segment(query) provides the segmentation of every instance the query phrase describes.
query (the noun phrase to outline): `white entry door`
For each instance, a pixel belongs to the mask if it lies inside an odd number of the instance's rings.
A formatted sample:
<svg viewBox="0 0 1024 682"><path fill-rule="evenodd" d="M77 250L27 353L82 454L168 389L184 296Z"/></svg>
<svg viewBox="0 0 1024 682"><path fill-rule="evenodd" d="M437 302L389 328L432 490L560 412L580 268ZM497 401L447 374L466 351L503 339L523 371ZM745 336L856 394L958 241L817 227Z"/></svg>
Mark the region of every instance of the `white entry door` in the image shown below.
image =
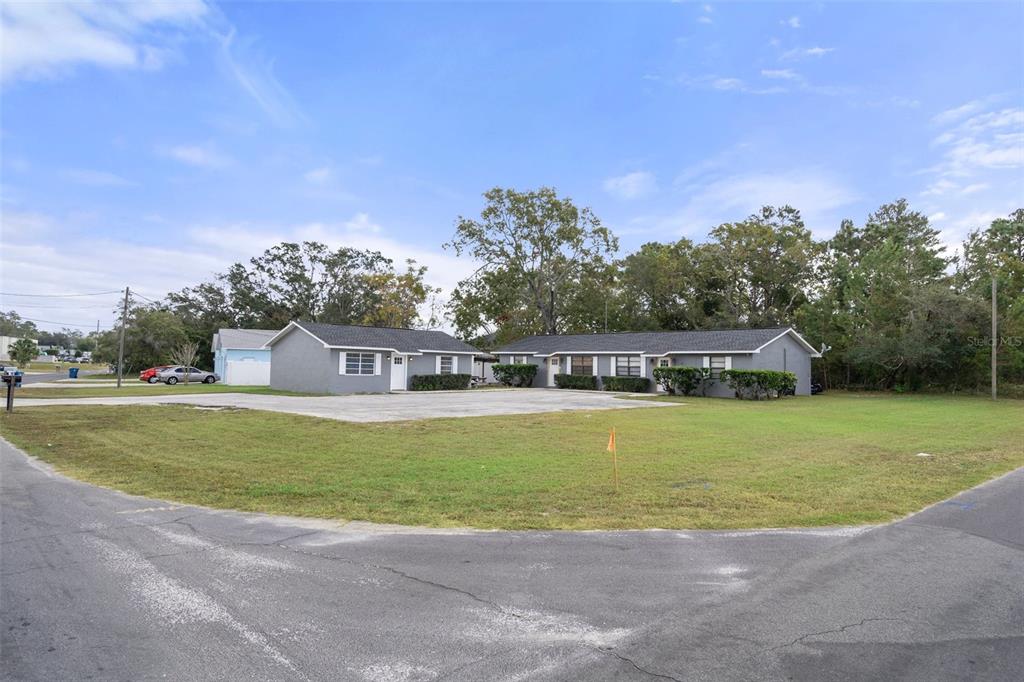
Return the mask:
<svg viewBox="0 0 1024 682"><path fill-rule="evenodd" d="M392 391L407 390L407 374L408 360L407 356L392 353L390 381L390 387Z"/></svg>
<svg viewBox="0 0 1024 682"><path fill-rule="evenodd" d="M560 366L558 358L549 358L548 363L549 369L548 386L556 386L555 376L560 373L559 370Z"/></svg>

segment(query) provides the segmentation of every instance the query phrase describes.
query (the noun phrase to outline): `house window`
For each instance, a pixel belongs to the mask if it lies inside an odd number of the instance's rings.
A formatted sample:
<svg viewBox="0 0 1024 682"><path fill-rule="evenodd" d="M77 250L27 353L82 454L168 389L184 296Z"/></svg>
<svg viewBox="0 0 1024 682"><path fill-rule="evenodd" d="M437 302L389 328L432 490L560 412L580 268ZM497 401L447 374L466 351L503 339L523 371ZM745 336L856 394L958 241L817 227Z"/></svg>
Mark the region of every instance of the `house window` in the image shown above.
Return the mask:
<svg viewBox="0 0 1024 682"><path fill-rule="evenodd" d="M620 356L616 358L616 367L615 376L633 376L637 377L641 376L641 358L637 356Z"/></svg>
<svg viewBox="0 0 1024 682"><path fill-rule="evenodd" d="M671 360L668 358L660 358L659 361L658 366L661 367L670 367L671 365Z"/></svg>
<svg viewBox="0 0 1024 682"><path fill-rule="evenodd" d="M439 371L440 374L453 374L453 356L440 356L440 360Z"/></svg>
<svg viewBox="0 0 1024 682"><path fill-rule="evenodd" d="M345 375L373 375L375 368L375 357L373 353L346 353L345 360Z"/></svg>
<svg viewBox="0 0 1024 682"><path fill-rule="evenodd" d="M523 355L518 356L512 355L510 360L510 364L528 364L527 356Z"/></svg>
<svg viewBox="0 0 1024 682"><path fill-rule="evenodd" d="M570 373L573 375L586 375L588 376L593 374L593 356L573 356L572 359Z"/></svg>
<svg viewBox="0 0 1024 682"><path fill-rule="evenodd" d="M727 358L724 356L711 356L710 361L710 370L711 378L715 379L719 379L722 371L726 369L726 364Z"/></svg>

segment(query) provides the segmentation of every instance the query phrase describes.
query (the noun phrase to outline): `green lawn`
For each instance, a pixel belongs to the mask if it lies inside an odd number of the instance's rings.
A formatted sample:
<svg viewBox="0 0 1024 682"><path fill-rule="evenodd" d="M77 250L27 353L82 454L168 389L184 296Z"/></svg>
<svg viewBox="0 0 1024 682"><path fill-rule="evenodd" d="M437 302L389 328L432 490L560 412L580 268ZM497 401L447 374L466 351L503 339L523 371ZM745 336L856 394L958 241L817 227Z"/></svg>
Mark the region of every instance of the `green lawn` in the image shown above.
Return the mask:
<svg viewBox="0 0 1024 682"><path fill-rule="evenodd" d="M851 524L888 521L1024 464L1024 402L965 398L833 394L768 402L689 398L682 407L366 424L356 424L258 411L209 411L180 406L22 408L0 419L0 434L75 478L137 494L216 507L390 523L495 528L730 528ZM618 434L621 491L614 491L610 457L605 449L611 425Z"/></svg>
<svg viewBox="0 0 1024 682"><path fill-rule="evenodd" d="M275 395L311 395L273 389L266 386L231 386L220 384L207 384L197 383L169 385L163 384L147 385L136 379L125 381L120 389L115 386L92 386L79 384L57 387L34 388L31 384L26 384L15 392L15 404L18 399L39 398L113 397L121 397L210 393L249 393Z"/></svg>

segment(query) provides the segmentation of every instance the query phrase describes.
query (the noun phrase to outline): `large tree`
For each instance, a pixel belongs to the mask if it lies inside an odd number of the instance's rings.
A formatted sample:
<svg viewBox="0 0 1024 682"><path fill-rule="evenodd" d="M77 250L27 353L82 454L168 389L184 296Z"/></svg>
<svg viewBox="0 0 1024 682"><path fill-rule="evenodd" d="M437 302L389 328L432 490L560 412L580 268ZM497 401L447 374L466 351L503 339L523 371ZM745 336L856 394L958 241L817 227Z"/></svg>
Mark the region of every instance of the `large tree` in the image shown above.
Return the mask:
<svg viewBox="0 0 1024 682"><path fill-rule="evenodd" d="M457 329L466 337L503 329L505 321L514 321L519 333L558 333L567 331L567 306L574 293L584 287L598 285L606 270L605 265L617 248L617 240L589 208L579 208L568 198L560 198L552 187L522 193L512 189L495 188L483 194L487 203L478 218L458 217L454 239L446 245L460 255L468 255L480 264L476 272L457 286L451 306Z"/></svg>
<svg viewBox="0 0 1024 682"><path fill-rule="evenodd" d="M18 313L13 310L9 312L4 312L0 311L0 336L6 336L32 338L38 338L40 333L34 322L22 319Z"/></svg>

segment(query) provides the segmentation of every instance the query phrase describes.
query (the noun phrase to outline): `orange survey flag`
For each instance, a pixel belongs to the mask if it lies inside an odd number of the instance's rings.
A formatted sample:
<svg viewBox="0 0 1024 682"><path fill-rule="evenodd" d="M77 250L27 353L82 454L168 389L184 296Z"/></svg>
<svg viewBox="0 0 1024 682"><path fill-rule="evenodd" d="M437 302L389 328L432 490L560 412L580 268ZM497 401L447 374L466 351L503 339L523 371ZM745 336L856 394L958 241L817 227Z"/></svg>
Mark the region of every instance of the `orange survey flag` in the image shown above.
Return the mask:
<svg viewBox="0 0 1024 682"><path fill-rule="evenodd" d="M614 426L610 433L607 449L608 452L616 452L616 438Z"/></svg>

